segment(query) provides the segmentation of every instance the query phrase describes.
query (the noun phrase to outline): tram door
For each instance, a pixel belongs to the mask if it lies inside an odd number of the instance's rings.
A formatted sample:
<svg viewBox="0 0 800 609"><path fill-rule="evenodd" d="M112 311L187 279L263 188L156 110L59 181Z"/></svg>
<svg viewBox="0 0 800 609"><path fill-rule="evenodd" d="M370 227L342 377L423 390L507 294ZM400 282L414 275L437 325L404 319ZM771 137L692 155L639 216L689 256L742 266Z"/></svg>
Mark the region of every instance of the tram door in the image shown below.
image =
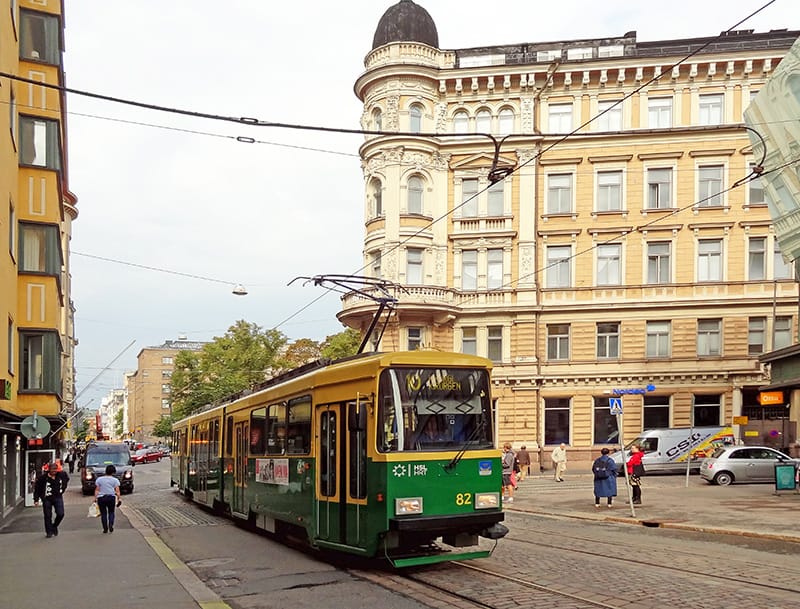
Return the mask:
<svg viewBox="0 0 800 609"><path fill-rule="evenodd" d="M179 487L182 491L186 491L188 480L188 465L189 461L188 450L188 439L187 430L181 430L178 432L179 468L180 472L179 473Z"/></svg>
<svg viewBox="0 0 800 609"><path fill-rule="evenodd" d="M345 540L346 495L342 492L345 477L342 441L344 437L341 432L342 410L340 404L318 406L316 413L317 441L316 452L318 456L317 479L317 534L320 539L343 544Z"/></svg>
<svg viewBox="0 0 800 609"><path fill-rule="evenodd" d="M249 446L249 442L248 421L236 423L234 433L235 440L234 461L234 484L231 509L233 513L246 517L247 513L246 500L245 496L247 473L247 458Z"/></svg>
<svg viewBox="0 0 800 609"><path fill-rule="evenodd" d="M196 472L196 488L194 491L196 499L203 503L207 503L208 465L208 447L209 449L208 427L208 423L202 423L196 431L197 436L193 443L194 457L194 461Z"/></svg>

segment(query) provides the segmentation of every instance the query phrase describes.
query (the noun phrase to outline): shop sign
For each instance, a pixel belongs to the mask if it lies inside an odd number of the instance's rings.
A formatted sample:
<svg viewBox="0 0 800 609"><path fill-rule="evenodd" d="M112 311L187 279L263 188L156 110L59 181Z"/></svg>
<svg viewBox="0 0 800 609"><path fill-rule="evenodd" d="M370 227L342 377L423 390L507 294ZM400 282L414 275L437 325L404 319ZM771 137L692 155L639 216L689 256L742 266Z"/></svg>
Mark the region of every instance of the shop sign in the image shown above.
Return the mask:
<svg viewBox="0 0 800 609"><path fill-rule="evenodd" d="M733 425L747 425L749 421L749 420L748 416L734 416L733 419Z"/></svg>
<svg viewBox="0 0 800 609"><path fill-rule="evenodd" d="M759 402L762 406L771 405L784 405L783 391L768 391L766 392L759 392Z"/></svg>

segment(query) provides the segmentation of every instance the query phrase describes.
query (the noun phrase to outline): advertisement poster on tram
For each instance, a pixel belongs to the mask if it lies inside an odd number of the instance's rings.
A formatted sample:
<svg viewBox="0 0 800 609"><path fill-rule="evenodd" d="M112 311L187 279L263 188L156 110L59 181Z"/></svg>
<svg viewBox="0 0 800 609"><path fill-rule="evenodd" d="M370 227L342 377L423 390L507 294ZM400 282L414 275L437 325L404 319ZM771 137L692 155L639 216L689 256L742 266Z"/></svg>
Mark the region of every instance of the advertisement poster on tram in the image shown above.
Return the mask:
<svg viewBox="0 0 800 609"><path fill-rule="evenodd" d="M288 459L256 459L256 482L261 482L282 485L289 485L289 466Z"/></svg>
<svg viewBox="0 0 800 609"><path fill-rule="evenodd" d="M30 507L34 505L33 499L35 482L38 475L43 471L43 467L55 459L55 450L51 449L45 449L43 450L30 450L25 453L26 457L25 469L26 473L25 507Z"/></svg>

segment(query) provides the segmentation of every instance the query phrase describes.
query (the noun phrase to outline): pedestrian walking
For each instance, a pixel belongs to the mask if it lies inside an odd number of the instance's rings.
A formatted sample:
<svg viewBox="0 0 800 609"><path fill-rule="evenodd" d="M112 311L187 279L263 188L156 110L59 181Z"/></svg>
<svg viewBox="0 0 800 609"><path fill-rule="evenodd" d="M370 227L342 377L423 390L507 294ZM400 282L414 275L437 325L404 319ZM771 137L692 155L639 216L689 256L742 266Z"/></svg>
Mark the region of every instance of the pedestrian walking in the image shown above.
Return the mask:
<svg viewBox="0 0 800 609"><path fill-rule="evenodd" d="M66 455L64 460L67 464L69 468L69 472L70 474L74 473L74 470L77 457L74 447L69 449Z"/></svg>
<svg viewBox="0 0 800 609"><path fill-rule="evenodd" d="M613 502L613 498L617 496L617 474L616 465L613 459L609 455L609 448L602 448L601 455L593 463L592 470L594 477L594 501L595 508L600 508L600 498L607 498L607 507L611 509Z"/></svg>
<svg viewBox="0 0 800 609"><path fill-rule="evenodd" d="M531 462L530 455L527 450L525 445L522 445L515 455L520 468L518 479L520 482L524 480L527 475L530 475L530 466Z"/></svg>
<svg viewBox="0 0 800 609"><path fill-rule="evenodd" d="M51 538L58 535L58 526L63 519L65 514L64 510L63 495L69 483L69 475L62 470L57 462L53 461L46 466L46 470L37 477L34 488L34 505L38 506L40 499L42 503L45 527L46 537ZM55 512L55 519L52 518Z"/></svg>
<svg viewBox="0 0 800 609"><path fill-rule="evenodd" d="M103 533L114 532L115 514L115 508L121 504L120 485L119 480L115 477L116 471L116 467L112 464L106 465L105 475L98 477L95 484L95 500L100 512Z"/></svg>
<svg viewBox="0 0 800 609"><path fill-rule="evenodd" d="M641 481L642 459L644 454L636 444L631 447L631 454L626 464L628 475L628 480L632 490L633 500L633 504L641 504Z"/></svg>
<svg viewBox="0 0 800 609"><path fill-rule="evenodd" d="M551 458L554 469L554 481L563 482L563 474L566 469L567 457L566 444L562 443L552 451Z"/></svg>
<svg viewBox="0 0 800 609"><path fill-rule="evenodd" d="M515 456L510 443L505 443L503 447L502 468L503 500L509 503L513 502L514 486L512 481L512 477L515 460Z"/></svg>

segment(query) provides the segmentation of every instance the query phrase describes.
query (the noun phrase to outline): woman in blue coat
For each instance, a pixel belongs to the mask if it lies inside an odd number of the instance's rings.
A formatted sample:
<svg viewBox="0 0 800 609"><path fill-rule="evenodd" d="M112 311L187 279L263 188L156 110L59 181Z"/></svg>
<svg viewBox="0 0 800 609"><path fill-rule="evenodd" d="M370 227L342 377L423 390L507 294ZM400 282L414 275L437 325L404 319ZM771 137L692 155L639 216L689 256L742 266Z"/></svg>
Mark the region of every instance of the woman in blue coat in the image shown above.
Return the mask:
<svg viewBox="0 0 800 609"><path fill-rule="evenodd" d="M609 449L604 447L601 451L601 456L596 459L593 464L592 469L594 476L594 488L595 508L600 508L600 498L603 497L607 498L607 507L611 509L613 500L617 493L617 474L616 465L613 459L609 455Z"/></svg>

